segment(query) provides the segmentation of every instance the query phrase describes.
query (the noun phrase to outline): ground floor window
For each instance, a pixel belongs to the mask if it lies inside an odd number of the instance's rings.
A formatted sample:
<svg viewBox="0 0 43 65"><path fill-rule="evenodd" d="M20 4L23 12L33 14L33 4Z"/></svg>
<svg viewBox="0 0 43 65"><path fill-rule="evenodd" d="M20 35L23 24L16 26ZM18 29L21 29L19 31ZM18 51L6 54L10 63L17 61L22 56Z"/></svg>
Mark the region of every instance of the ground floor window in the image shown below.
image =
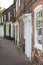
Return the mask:
<svg viewBox="0 0 43 65"><path fill-rule="evenodd" d="M41 5L37 7L35 11L35 16L36 28L37 36L37 40L39 44L42 44L42 6Z"/></svg>

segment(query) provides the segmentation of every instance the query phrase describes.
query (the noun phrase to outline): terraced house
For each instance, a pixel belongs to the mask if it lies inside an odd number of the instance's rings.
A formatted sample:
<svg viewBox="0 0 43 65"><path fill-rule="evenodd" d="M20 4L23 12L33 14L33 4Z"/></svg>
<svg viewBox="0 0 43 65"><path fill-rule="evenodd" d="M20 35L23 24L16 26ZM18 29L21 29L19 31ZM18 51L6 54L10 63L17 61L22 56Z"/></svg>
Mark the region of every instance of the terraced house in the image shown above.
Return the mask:
<svg viewBox="0 0 43 65"><path fill-rule="evenodd" d="M25 52L26 56L30 58L30 60L34 57L36 57L40 59L41 60L43 60L42 54L43 56L42 52L43 54L43 0L16 0L16 23L17 21L16 25L18 22L18 26L16 26L17 31L18 30L18 34L16 30L16 39L17 45L21 46ZM19 29L17 29L17 28L18 28ZM41 63L41 62L40 61L40 63Z"/></svg>
<svg viewBox="0 0 43 65"><path fill-rule="evenodd" d="M8 37L13 38L15 38L15 43L18 45L16 46L20 46L23 50L25 53L27 57L29 57L30 60L35 57L41 61L40 63L43 62L43 0L15 0L17 1L14 0L14 3L7 9L3 12L3 17L2 18L4 19L2 19L4 22L4 36L8 38Z"/></svg>
<svg viewBox="0 0 43 65"><path fill-rule="evenodd" d="M2 10L0 8L0 37L3 37L4 36L3 27L3 21Z"/></svg>
<svg viewBox="0 0 43 65"><path fill-rule="evenodd" d="M4 37L11 38L9 39L14 39L15 35L14 30L14 23L16 20L16 5L15 0L14 1L14 2L10 7L3 11L3 16L4 28Z"/></svg>

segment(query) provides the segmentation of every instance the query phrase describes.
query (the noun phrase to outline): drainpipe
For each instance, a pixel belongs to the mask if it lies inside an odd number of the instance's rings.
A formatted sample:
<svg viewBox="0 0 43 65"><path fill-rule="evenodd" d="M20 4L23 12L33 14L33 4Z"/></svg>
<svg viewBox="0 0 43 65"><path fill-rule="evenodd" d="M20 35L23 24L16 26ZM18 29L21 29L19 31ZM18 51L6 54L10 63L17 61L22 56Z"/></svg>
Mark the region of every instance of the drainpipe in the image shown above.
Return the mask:
<svg viewBox="0 0 43 65"><path fill-rule="evenodd" d="M19 25L18 23L18 27L17 38L17 46L19 46Z"/></svg>
<svg viewBox="0 0 43 65"><path fill-rule="evenodd" d="M16 42L16 24L15 26L15 44Z"/></svg>

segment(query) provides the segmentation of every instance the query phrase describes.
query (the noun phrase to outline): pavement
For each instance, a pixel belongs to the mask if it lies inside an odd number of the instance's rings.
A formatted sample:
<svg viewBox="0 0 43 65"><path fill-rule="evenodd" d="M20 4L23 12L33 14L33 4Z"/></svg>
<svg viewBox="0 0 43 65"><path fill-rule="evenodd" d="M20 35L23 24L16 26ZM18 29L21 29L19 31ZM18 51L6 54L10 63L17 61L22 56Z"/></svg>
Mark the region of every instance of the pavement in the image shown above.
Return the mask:
<svg viewBox="0 0 43 65"><path fill-rule="evenodd" d="M0 37L0 65L30 65L28 61L30 60L24 55L20 54L20 53L17 49L17 47L14 42L15 41L8 40Z"/></svg>

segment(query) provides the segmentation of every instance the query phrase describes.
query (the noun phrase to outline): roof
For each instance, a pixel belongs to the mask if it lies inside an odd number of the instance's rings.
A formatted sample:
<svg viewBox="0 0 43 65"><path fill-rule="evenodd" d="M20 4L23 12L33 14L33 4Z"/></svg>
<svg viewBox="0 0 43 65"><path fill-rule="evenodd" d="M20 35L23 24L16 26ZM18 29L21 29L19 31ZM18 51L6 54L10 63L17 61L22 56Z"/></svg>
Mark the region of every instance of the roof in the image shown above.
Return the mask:
<svg viewBox="0 0 43 65"><path fill-rule="evenodd" d="M15 7L15 3L11 4L13 5L9 5L11 6L9 7L3 11L3 13L7 11L13 7L14 5Z"/></svg>

